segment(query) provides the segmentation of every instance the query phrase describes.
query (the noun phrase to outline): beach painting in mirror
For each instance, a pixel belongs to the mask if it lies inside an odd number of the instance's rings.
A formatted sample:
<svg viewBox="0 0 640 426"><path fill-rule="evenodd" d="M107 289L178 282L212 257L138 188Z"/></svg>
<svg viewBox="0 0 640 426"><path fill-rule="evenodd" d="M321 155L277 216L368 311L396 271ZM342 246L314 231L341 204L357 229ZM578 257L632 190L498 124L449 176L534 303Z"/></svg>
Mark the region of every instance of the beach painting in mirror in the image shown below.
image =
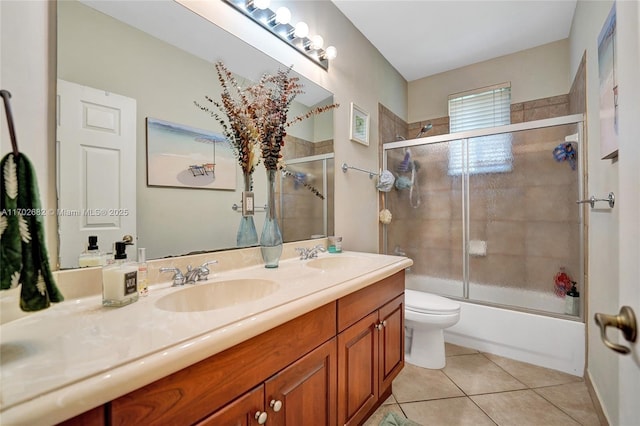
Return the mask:
<svg viewBox="0 0 640 426"><path fill-rule="evenodd" d="M146 122L147 154L147 186L157 186L180 187L222 190L236 190L236 160L232 147L223 134L147 117Z"/></svg>

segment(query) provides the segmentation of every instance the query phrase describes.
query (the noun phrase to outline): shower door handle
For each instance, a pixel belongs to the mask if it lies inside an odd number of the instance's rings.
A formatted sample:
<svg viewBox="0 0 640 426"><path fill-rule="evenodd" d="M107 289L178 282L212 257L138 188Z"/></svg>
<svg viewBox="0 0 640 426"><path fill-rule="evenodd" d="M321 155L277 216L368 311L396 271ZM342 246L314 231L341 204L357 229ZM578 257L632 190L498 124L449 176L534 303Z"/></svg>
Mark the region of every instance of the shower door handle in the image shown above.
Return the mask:
<svg viewBox="0 0 640 426"><path fill-rule="evenodd" d="M628 306L622 306L618 315L610 315L599 313L595 313L594 318L596 323L600 328L601 334L601 338L604 344L611 349L622 354L627 354L631 352L630 348L625 346L613 343L609 341L606 335L606 328L609 326L613 326L621 330L626 340L633 343L637 337L637 321L633 309Z"/></svg>

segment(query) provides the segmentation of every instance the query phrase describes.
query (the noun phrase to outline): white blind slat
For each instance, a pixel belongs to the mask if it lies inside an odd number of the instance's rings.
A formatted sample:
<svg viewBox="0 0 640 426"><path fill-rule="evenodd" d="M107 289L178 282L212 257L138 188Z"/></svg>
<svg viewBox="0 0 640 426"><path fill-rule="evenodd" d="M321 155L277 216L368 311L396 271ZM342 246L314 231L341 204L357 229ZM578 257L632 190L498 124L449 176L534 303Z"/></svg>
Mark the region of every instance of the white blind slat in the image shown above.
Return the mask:
<svg viewBox="0 0 640 426"><path fill-rule="evenodd" d="M510 124L510 87L499 87L485 92L468 94L463 94L449 100L450 131L457 132ZM512 143L510 134L500 134L468 139L466 153L462 140L449 142L449 175L462 175L466 163L468 174L506 172L512 171ZM468 154L468 158L464 157Z"/></svg>

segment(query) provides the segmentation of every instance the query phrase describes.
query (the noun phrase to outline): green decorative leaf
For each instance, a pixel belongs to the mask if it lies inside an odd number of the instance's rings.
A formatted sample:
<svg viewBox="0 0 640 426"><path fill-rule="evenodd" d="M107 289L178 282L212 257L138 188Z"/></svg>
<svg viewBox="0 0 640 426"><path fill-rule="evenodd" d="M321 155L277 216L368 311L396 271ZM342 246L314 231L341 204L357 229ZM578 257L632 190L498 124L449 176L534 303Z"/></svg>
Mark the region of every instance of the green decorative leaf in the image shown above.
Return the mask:
<svg viewBox="0 0 640 426"><path fill-rule="evenodd" d="M13 156L12 156L7 159L3 172L4 178L5 183L6 193L11 199L16 199L18 192L18 182L16 170L16 167Z"/></svg>

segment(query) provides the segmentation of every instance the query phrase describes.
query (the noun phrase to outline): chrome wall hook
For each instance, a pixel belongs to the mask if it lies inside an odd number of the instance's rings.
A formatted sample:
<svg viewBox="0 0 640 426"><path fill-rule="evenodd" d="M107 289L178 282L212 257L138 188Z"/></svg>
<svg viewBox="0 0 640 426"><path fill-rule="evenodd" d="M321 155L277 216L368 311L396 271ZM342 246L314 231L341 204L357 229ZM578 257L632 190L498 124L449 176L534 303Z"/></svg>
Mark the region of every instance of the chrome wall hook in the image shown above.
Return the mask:
<svg viewBox="0 0 640 426"><path fill-rule="evenodd" d="M577 204L583 204L587 203L590 204L591 208L594 208L596 202L608 202L610 208L613 208L615 204L615 196L613 192L610 192L607 198L596 198L595 196L591 196L589 199L576 201Z"/></svg>

